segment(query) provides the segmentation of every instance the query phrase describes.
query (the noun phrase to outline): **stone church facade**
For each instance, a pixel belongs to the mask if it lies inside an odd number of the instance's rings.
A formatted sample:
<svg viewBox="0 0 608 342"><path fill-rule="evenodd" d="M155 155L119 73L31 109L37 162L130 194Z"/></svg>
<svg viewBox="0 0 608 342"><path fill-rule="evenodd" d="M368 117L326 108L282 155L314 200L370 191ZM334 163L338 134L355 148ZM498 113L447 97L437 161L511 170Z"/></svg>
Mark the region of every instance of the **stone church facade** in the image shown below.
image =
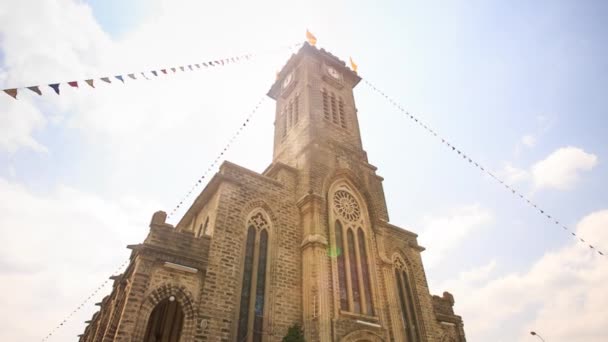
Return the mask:
<svg viewBox="0 0 608 342"><path fill-rule="evenodd" d="M276 101L276 112L273 163L261 174L225 161L176 226L165 223L166 214L160 210L152 216L149 234L142 244L128 246L132 251L130 263L124 273L114 278L112 294L105 296L79 341L233 341L237 342L280 341L295 322L303 327L306 341L350 341L465 342L462 319L453 312L454 298L446 291L441 297L430 295L421 258L422 247L417 243L417 234L390 224L382 183L362 146L353 89L361 79L333 54L305 44L298 53L292 56L280 72L268 95Z"/></svg>

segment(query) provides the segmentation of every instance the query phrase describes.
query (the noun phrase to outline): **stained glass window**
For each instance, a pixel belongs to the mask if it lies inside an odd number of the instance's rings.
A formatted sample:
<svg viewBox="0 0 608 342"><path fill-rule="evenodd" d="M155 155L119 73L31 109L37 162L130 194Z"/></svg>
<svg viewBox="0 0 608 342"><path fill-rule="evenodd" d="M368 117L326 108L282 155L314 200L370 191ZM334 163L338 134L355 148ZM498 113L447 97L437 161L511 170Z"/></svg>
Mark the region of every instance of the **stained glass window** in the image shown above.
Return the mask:
<svg viewBox="0 0 608 342"><path fill-rule="evenodd" d="M346 271L344 251L344 247L342 227L340 221L336 221L335 226L336 250L337 256L338 271L338 275L340 294L340 306L342 310L348 310L349 305L348 300L347 288L346 279Z"/></svg>
<svg viewBox="0 0 608 342"><path fill-rule="evenodd" d="M251 291L251 286L253 266L254 246L256 231L254 227L250 226L248 230L247 237L245 257L245 262L243 276L243 282L241 294L241 298L238 328L238 341L243 341L247 334L249 318L249 306Z"/></svg>
<svg viewBox="0 0 608 342"><path fill-rule="evenodd" d="M403 323L406 332L408 337L408 341L414 341L412 342L420 341L420 334L416 320L414 298L408 276L406 271L395 268L395 275Z"/></svg>
<svg viewBox="0 0 608 342"><path fill-rule="evenodd" d="M361 313L361 302L359 282L359 278L358 269L357 265L356 258L354 235L351 229L348 229L347 233L349 261L350 265L350 271L352 287L353 299L353 311L357 313Z"/></svg>
<svg viewBox="0 0 608 342"><path fill-rule="evenodd" d="M262 229L260 237L258 270L257 275L256 296L254 314L254 324L253 341L257 342L262 340L263 326L264 297L265 293L266 268L267 260L268 233Z"/></svg>
<svg viewBox="0 0 608 342"><path fill-rule="evenodd" d="M417 338L413 341L419 341L420 339L419 332L417 328L417 325L415 321L415 314L414 297L409 279L407 274L404 270L402 272L405 289L407 295L408 301L407 300L409 310L412 317L412 323L411 325L413 329L413 334Z"/></svg>
<svg viewBox="0 0 608 342"><path fill-rule="evenodd" d="M374 314L372 298L371 287L366 248L365 240L365 236L362 229L359 227L358 232L359 252L361 263L361 270L363 281L363 292L365 297L366 307L366 314L370 315Z"/></svg>
<svg viewBox="0 0 608 342"><path fill-rule="evenodd" d="M264 316L267 267L268 263L269 247L269 225L265 216L260 211L249 218L244 267L243 278L237 335L237 341L242 342L261 342L265 333L264 330Z"/></svg>

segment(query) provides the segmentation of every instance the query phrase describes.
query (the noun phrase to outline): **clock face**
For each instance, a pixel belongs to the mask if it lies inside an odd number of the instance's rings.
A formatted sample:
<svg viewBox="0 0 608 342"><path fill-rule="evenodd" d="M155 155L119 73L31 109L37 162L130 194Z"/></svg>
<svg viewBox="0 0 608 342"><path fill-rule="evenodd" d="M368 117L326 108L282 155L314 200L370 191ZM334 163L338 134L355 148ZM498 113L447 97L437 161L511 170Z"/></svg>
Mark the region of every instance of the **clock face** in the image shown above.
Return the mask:
<svg viewBox="0 0 608 342"><path fill-rule="evenodd" d="M293 77L293 73L289 73L285 78L283 81L282 86L284 88L286 88L292 81Z"/></svg>
<svg viewBox="0 0 608 342"><path fill-rule="evenodd" d="M337 70L336 70L332 67L328 67L327 70L328 74L335 79L340 79L340 75Z"/></svg>

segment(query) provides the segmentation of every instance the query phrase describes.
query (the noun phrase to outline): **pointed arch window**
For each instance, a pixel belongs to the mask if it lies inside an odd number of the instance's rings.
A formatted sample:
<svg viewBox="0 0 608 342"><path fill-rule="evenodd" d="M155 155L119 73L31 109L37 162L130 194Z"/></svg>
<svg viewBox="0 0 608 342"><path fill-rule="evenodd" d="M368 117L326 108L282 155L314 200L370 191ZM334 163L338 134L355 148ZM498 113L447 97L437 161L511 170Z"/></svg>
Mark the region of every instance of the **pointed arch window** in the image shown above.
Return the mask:
<svg viewBox="0 0 608 342"><path fill-rule="evenodd" d="M269 262L268 258L269 240L269 225L267 219L260 211L248 220L244 259L244 263L238 323L237 332L237 341L257 342L262 340L264 333L264 318L267 271Z"/></svg>
<svg viewBox="0 0 608 342"><path fill-rule="evenodd" d="M371 283L370 262L367 249L366 234L363 228L364 222L358 202L348 191L340 189L333 194L332 203L332 213L337 217L333 224L335 249L337 253L336 259L340 309L343 311L374 316L374 306Z"/></svg>
<svg viewBox="0 0 608 342"><path fill-rule="evenodd" d="M409 276L404 264L401 260L397 259L395 262L395 279L399 300L399 305L403 326L409 341L415 342L420 341L420 334L416 311L415 298Z"/></svg>

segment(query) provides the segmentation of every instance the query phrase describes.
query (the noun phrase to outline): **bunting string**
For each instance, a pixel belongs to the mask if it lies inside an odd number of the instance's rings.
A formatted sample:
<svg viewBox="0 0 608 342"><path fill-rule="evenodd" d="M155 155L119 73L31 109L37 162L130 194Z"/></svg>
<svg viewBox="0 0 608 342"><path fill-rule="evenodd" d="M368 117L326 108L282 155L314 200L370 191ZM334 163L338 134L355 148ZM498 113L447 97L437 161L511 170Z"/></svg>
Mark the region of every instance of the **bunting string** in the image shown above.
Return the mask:
<svg viewBox="0 0 608 342"><path fill-rule="evenodd" d="M184 197L180 201L178 205L172 210L168 216L169 217L173 216L177 211L202 183L203 181L213 169L221 160L237 138L248 125L252 118L266 98L264 95L257 103L253 109L234 133L216 158L205 171L202 176L198 179ZM101 290L109 283L110 279L107 279L100 285L73 310L42 339L42 341L46 341L50 338L62 327L96 295ZM114 274L120 274L120 273L131 259L127 259L117 268Z"/></svg>
<svg viewBox="0 0 608 342"><path fill-rule="evenodd" d="M188 72L224 66L250 60L256 56L269 51L263 51L258 53L250 53L190 64L172 67L160 68L152 70L123 74L117 74L113 76L108 76L92 78L88 79L54 83L50 83L46 85L57 95L61 95L61 86L66 85L72 88L79 88L85 84L92 88L96 88L96 82L101 81L109 84L116 83L119 81L124 84L127 76L132 82L140 79L151 80L159 77L163 75L168 75L180 72ZM40 96L44 94L45 85L34 85L31 86L1 89L4 93L16 100L21 90L28 90ZM302 43L280 46L279 49L291 49L301 45Z"/></svg>
<svg viewBox="0 0 608 342"><path fill-rule="evenodd" d="M214 160L204 172L201 177L196 180L189 190L178 203L168 215L168 219L175 215L177 211L185 205L188 198L196 193L197 188L201 186L209 174L224 157L226 153L238 137L248 125L253 116L257 111L263 102L266 98L265 94L257 103L239 127L233 134L224 147Z"/></svg>
<svg viewBox="0 0 608 342"><path fill-rule="evenodd" d="M438 139L449 149L471 165L478 169L483 173L487 174L501 185L508 191L523 201L535 211L550 221L551 223L567 232L579 242L587 246L601 256L605 256L605 253L596 246L590 243L564 224L560 222L558 218L550 214L539 205L532 201L518 190L497 176L488 169L446 139L414 115L405 109L391 97L367 80L363 79L364 83L372 89L378 94L385 98L390 104L396 108L408 118Z"/></svg>
<svg viewBox="0 0 608 342"><path fill-rule="evenodd" d="M79 311L101 290L109 283L111 279L109 278L102 283L87 297L58 324L41 340L46 341L50 338L62 327ZM127 258L119 267L117 267L113 274L120 274L123 269L129 262L131 258Z"/></svg>

